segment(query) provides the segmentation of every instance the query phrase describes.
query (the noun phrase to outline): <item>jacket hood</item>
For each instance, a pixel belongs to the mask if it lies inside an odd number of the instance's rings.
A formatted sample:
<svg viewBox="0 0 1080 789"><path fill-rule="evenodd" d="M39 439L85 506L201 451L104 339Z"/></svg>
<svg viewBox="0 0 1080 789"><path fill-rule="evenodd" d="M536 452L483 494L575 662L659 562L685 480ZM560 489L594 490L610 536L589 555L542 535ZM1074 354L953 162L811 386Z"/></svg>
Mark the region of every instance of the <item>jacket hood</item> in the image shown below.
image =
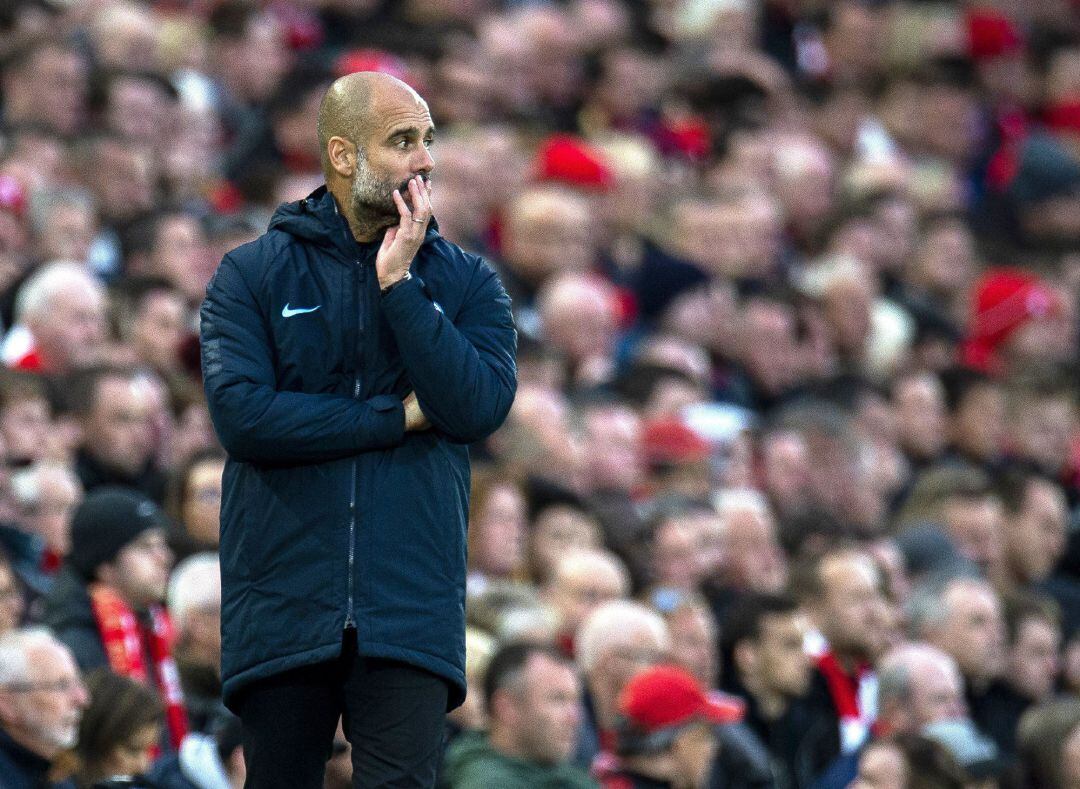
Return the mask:
<svg viewBox="0 0 1080 789"><path fill-rule="evenodd" d="M302 200L282 204L274 213L267 230L280 230L298 238L323 247L336 250L347 259L354 259L358 246L365 246L354 239L345 219L338 208L335 200L324 184ZM427 230L425 245L439 236L437 223L433 216Z"/></svg>

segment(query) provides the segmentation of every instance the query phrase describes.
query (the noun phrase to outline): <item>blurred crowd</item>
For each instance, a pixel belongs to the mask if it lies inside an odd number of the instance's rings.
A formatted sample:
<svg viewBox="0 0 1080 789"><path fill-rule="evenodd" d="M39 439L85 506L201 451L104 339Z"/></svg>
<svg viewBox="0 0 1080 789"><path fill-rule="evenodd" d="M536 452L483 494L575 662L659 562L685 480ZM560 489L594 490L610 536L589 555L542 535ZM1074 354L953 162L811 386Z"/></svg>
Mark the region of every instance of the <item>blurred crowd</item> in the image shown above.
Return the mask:
<svg viewBox="0 0 1080 789"><path fill-rule="evenodd" d="M519 335L519 392L506 425L473 452L467 603L469 699L449 716L444 787L779 787L1013 787L1080 787L1080 422L1077 407L1080 270L1080 5L1074 0L14 0L0 4L0 786L240 788L245 770L237 722L220 705L220 585L216 555L223 455L210 424L199 379L197 308L223 252L260 235L277 204L303 198L322 183L314 119L324 90L337 75L372 69L400 76L428 99L437 128L432 196L441 233L492 263L512 297ZM339 733L328 762L327 787L350 786L349 745Z"/></svg>

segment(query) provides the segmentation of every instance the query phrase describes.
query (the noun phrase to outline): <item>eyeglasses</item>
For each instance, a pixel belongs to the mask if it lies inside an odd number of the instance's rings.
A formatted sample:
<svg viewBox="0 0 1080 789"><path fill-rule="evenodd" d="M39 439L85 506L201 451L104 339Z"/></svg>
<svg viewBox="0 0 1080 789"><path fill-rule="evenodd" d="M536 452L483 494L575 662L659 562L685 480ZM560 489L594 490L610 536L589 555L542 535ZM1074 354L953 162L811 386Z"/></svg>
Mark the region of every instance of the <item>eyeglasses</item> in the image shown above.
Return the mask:
<svg viewBox="0 0 1080 789"><path fill-rule="evenodd" d="M68 694L86 688L80 677L69 677L51 681L33 683L29 682L4 684L0 687L11 692L19 693L34 692L59 692Z"/></svg>

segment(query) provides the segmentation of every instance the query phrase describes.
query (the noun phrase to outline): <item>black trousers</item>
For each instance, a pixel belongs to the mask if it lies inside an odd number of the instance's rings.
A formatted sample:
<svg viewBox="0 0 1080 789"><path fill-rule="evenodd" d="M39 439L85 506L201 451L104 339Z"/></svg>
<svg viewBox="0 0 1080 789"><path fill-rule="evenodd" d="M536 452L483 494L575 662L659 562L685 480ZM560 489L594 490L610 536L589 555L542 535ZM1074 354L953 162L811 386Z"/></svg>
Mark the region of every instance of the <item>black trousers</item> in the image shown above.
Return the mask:
<svg viewBox="0 0 1080 789"><path fill-rule="evenodd" d="M340 659L288 671L254 683L243 692L238 704L247 774L245 789L321 789L339 717L352 748L353 786L357 789L429 789L434 786L436 772L442 753L448 689L446 681L429 672L397 661L358 657L355 630L346 630Z"/></svg>

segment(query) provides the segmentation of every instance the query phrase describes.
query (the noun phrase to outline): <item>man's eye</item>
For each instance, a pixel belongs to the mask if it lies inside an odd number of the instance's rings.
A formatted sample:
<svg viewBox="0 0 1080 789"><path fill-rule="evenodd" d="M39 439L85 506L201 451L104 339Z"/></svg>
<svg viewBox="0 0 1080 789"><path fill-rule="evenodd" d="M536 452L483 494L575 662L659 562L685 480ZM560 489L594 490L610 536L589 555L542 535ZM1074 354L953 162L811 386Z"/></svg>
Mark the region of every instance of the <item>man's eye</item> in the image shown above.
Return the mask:
<svg viewBox="0 0 1080 789"><path fill-rule="evenodd" d="M430 138L424 140L424 144L426 148L431 148L434 143L434 140Z"/></svg>
<svg viewBox="0 0 1080 789"><path fill-rule="evenodd" d="M408 139L402 137L397 143L397 148L404 149L408 147L409 143Z"/></svg>

